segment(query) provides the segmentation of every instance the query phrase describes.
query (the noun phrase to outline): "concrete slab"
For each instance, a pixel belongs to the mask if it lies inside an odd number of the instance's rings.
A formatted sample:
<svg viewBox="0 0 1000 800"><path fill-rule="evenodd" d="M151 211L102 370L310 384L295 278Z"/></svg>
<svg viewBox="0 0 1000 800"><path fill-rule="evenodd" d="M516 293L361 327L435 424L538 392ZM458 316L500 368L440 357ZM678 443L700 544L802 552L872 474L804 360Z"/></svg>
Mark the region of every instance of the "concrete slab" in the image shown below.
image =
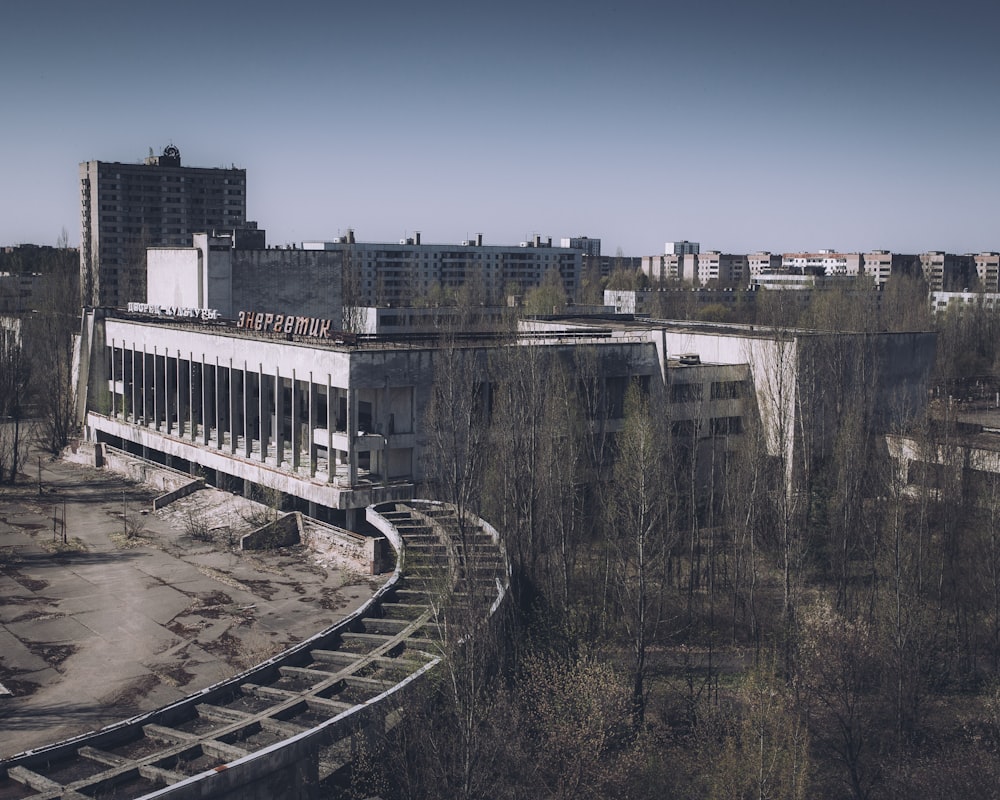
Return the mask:
<svg viewBox="0 0 1000 800"><path fill-rule="evenodd" d="M149 506L152 493L105 472L45 459L42 478L47 497L39 504L35 485L0 489L0 680L15 696L0 698L0 757L99 727L175 700L224 678L324 628L354 606L354 589L340 597L341 574L316 565L304 550L248 554L230 551L221 532L213 544L193 540L186 532L183 515L167 509L147 515L141 540L121 542L123 490L130 510ZM205 513L221 521L224 507L232 525L241 525L239 509L249 501L208 489L183 500L188 513ZM70 538L81 545L79 551L51 554L51 505L65 501ZM35 527L45 521L48 527L20 528L4 523L11 518Z"/></svg>
<svg viewBox="0 0 1000 800"><path fill-rule="evenodd" d="M48 615L59 614L58 604L46 599L30 597L18 596L4 599L9 600L18 600L19 602L6 603L0 607L0 624L5 625L29 620Z"/></svg>
<svg viewBox="0 0 1000 800"><path fill-rule="evenodd" d="M15 636L26 644L35 643L56 644L79 643L94 636L94 632L88 627L71 617L58 616L8 624L6 628Z"/></svg>
<svg viewBox="0 0 1000 800"><path fill-rule="evenodd" d="M47 662L38 655L32 652L15 636L7 630L0 628L0 667L4 670L5 674L33 672L49 668Z"/></svg>

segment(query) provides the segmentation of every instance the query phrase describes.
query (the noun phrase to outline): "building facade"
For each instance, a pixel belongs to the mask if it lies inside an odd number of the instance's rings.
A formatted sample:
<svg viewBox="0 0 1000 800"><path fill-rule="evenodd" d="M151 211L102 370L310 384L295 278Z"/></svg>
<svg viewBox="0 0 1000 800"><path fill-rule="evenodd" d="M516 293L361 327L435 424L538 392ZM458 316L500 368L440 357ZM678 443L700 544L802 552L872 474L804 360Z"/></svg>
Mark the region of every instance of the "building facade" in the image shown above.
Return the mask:
<svg viewBox="0 0 1000 800"><path fill-rule="evenodd" d="M784 253L782 257L782 270L789 271L809 272L828 275L843 275L856 276L861 273L862 257L860 253L841 253L833 250L823 249L816 252L796 252Z"/></svg>
<svg viewBox="0 0 1000 800"><path fill-rule="evenodd" d="M682 241L666 242L664 246L664 255L697 255L700 251L700 243L683 240Z"/></svg>
<svg viewBox="0 0 1000 800"><path fill-rule="evenodd" d="M308 251L296 248L266 248L262 230L259 236L241 236L241 230L220 235L201 233L193 235L191 246L151 248L147 251L147 291L143 301L152 305L198 309L211 309L224 319L235 319L242 313L260 312L290 316L322 317L331 320L335 331L344 328L342 253L326 251Z"/></svg>
<svg viewBox="0 0 1000 800"><path fill-rule="evenodd" d="M489 361L512 342L509 336L450 339L449 344L384 340L344 341L329 330L306 328L290 333L267 324L158 317L112 309L89 309L85 312L78 370L78 412L89 440L108 444L183 470L205 474L213 485L242 490L249 486L274 490L297 500L309 514L352 527L362 509L375 502L412 498L426 477L427 411L442 360L460 359L464 373L478 381L488 374ZM531 340L552 357L571 364L576 347L591 346L597 376L608 395L611 428L620 423L629 381L660 381L663 368L656 344L645 337L619 338L555 334ZM729 403L725 409L727 417L737 414ZM706 366L702 379L711 380L711 370Z"/></svg>
<svg viewBox="0 0 1000 800"><path fill-rule="evenodd" d="M459 244L423 244L419 232L396 243L369 243L357 241L352 230L337 240L302 242L303 250L322 250L342 254L345 273L344 299L351 305L370 306L410 306L442 289L454 291L467 284L480 287L485 303L498 302L508 293L520 294L541 285L551 273L557 275L568 299L575 299L581 286L583 254L579 248L553 247L551 238L544 240L539 236L514 246L485 245L482 234Z"/></svg>
<svg viewBox="0 0 1000 800"><path fill-rule="evenodd" d="M145 298L145 255L147 246L187 246L193 233L246 227L246 170L233 168L203 168L182 166L179 149L171 145L159 156L150 155L143 163L88 161L79 165L81 204L80 286L83 304L93 306L122 306L129 302L142 302Z"/></svg>
<svg viewBox="0 0 1000 800"><path fill-rule="evenodd" d="M994 252L982 252L973 256L976 271L979 283L978 287L980 291L992 293L1000 292L1000 253Z"/></svg>

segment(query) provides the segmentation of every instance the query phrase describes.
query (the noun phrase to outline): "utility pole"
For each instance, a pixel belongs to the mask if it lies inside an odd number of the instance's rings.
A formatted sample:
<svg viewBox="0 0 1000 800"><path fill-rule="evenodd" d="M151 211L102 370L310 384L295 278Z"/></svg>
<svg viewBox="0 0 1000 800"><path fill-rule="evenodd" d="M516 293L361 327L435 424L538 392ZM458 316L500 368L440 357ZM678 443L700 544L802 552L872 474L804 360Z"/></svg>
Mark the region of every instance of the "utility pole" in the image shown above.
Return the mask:
<svg viewBox="0 0 1000 800"><path fill-rule="evenodd" d="M127 490L123 489L123 532L126 538L128 538L127 519L127 508L126 491Z"/></svg>

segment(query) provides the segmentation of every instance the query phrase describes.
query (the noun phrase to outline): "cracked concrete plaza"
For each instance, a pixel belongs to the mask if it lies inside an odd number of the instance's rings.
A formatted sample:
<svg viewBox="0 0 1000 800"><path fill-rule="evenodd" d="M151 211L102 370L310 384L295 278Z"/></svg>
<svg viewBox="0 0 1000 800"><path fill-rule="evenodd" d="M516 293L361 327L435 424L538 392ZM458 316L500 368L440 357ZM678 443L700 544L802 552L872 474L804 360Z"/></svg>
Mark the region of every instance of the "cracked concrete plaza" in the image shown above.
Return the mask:
<svg viewBox="0 0 1000 800"><path fill-rule="evenodd" d="M0 758L75 735L172 702L232 674L337 621L363 603L381 581L322 561L300 546L269 553L239 553L230 544L252 528L249 501L212 489L202 490L159 511L150 513L152 491L96 468L40 457L41 493L38 485L39 461L34 455L19 485L0 488L0 682L10 693L0 697ZM195 537L191 518L206 520ZM66 545L59 522L66 513ZM123 508L131 521L124 525Z"/></svg>

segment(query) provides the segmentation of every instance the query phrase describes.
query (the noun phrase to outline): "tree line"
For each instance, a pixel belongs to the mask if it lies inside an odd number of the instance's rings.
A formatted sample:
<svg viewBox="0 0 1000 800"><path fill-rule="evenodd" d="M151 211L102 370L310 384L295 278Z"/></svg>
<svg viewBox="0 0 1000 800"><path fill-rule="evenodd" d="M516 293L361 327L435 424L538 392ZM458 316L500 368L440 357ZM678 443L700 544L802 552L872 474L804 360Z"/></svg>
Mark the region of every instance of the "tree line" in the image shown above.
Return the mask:
<svg viewBox="0 0 1000 800"><path fill-rule="evenodd" d="M79 332L80 320L78 261L73 258L47 263L49 269L32 298L32 311L0 319L0 483L15 483L24 467L30 446L35 445L54 455L59 453L68 443L75 430L75 393L72 379L73 357L73 335Z"/></svg>
<svg viewBox="0 0 1000 800"><path fill-rule="evenodd" d="M429 461L438 497L489 520L500 532L513 567L511 600L504 623L475 648L451 645L448 664L425 684L403 721L357 766L351 791L388 797L574 797L853 798L993 796L1000 773L1000 475L969 472L960 455L960 427L937 400L905 432L943 463L906 477L889 457L878 410L879 359L861 336L816 346L797 364L803 375L786 423L806 432L799 449L769 449L763 420L748 414L740 433L677 423L665 387L637 379L629 383L623 402L602 378L598 352L579 346L571 358L543 346L499 347L493 357L444 341L427 419ZM814 326L872 330L878 323L854 297L829 293L805 310ZM942 346L977 342L984 321L942 320ZM781 336L761 381L784 370ZM939 358L935 381L943 380L947 358Z"/></svg>

